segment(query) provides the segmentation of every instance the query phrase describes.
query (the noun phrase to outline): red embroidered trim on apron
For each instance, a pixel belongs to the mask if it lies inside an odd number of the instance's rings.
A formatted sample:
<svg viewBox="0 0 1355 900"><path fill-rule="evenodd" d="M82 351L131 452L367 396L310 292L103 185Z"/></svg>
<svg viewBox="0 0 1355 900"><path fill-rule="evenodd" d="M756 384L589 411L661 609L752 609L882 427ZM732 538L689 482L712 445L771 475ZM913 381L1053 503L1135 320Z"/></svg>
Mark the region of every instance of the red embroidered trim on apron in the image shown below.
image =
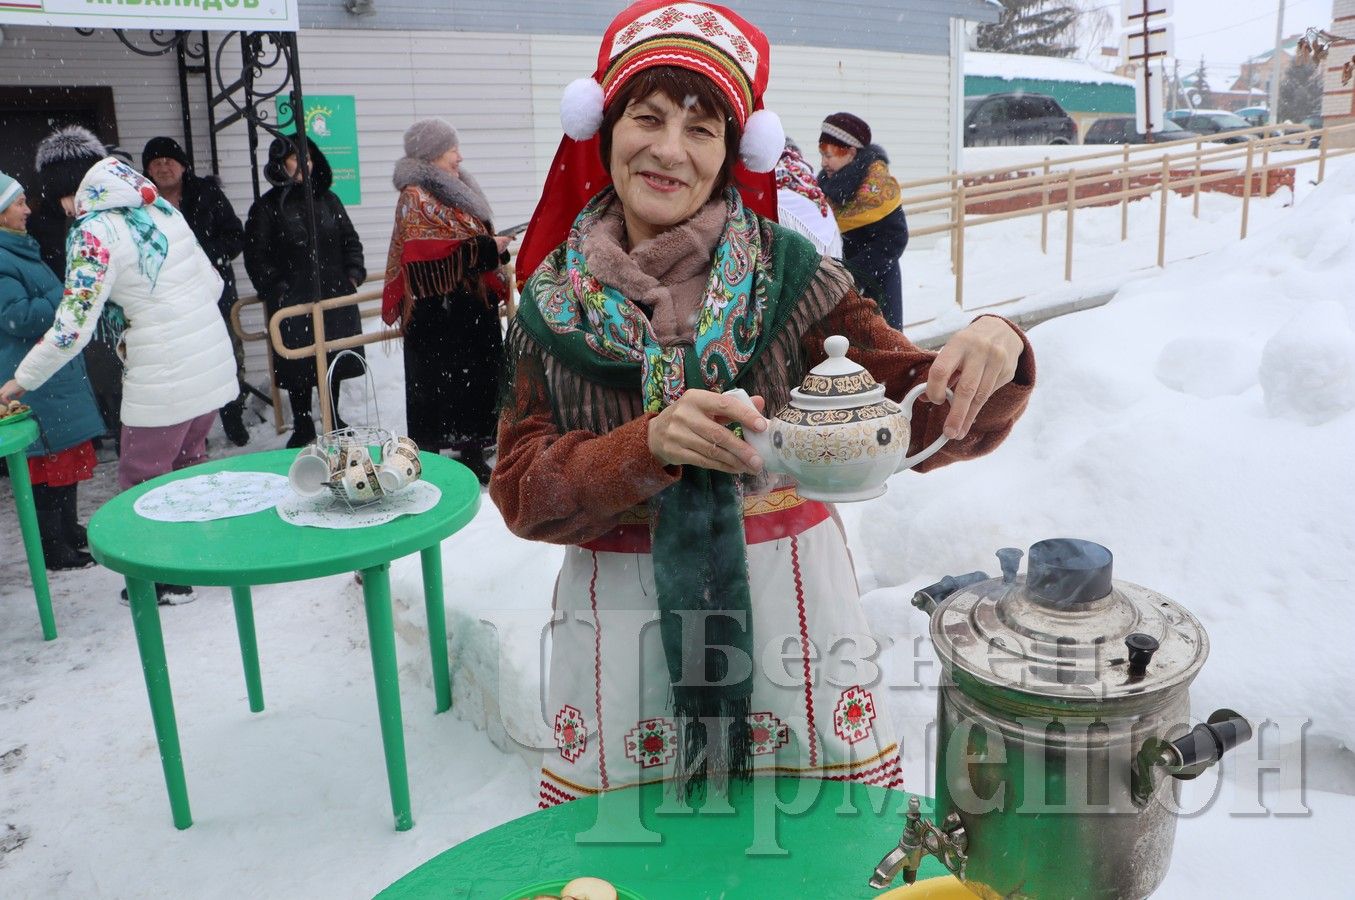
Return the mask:
<svg viewBox="0 0 1355 900"><path fill-rule="evenodd" d="M672 759L676 751L676 732L674 726L665 718L655 718L641 721L625 735L624 742L626 756L644 768L664 765Z"/></svg>
<svg viewBox="0 0 1355 900"><path fill-rule="evenodd" d="M752 750L753 755L762 755L773 754L779 748L788 743L789 731L786 725L770 712L760 712L749 715L749 725L751 730Z"/></svg>
<svg viewBox="0 0 1355 900"><path fill-rule="evenodd" d="M562 756L566 761L575 762L585 751L587 740L587 732L581 712L572 706L566 705L556 715L554 729L555 740Z"/></svg>
<svg viewBox="0 0 1355 900"><path fill-rule="evenodd" d="M872 695L867 691L858 685L843 692L834 710L834 730L836 735L848 744L854 744L869 736L875 714Z"/></svg>

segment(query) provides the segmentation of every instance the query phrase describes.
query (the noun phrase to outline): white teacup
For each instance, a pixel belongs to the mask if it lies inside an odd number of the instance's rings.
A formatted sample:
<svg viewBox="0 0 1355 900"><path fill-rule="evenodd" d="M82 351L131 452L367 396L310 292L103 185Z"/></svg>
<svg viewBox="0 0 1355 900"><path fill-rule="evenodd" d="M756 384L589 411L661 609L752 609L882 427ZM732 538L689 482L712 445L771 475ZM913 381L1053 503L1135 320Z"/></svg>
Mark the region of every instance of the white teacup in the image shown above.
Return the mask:
<svg viewBox="0 0 1355 900"><path fill-rule="evenodd" d="M400 449L384 459L380 469L377 474L378 481L384 490L389 493L402 489L420 477L421 471L421 464L416 456L411 459L404 450Z"/></svg>
<svg viewBox="0 0 1355 900"><path fill-rule="evenodd" d="M412 450L405 446L401 446L396 448L390 453L383 457L383 464L396 464L411 469L409 476L413 480L421 477L422 464L417 450Z"/></svg>
<svg viewBox="0 0 1355 900"><path fill-rule="evenodd" d="M376 477L377 473L369 457L357 461L350 452L349 465L340 479L340 483L347 499L356 504L371 502L381 496L385 492ZM367 454L364 447L363 454Z"/></svg>
<svg viewBox="0 0 1355 900"><path fill-rule="evenodd" d="M299 495L305 497L314 497L325 492L330 478L330 461L326 453L313 445L305 448L300 452L289 469L288 478L292 489Z"/></svg>
<svg viewBox="0 0 1355 900"><path fill-rule="evenodd" d="M419 465L418 446L413 440L405 436L395 436L382 444L382 459L383 463L398 455L402 455L411 460L418 466Z"/></svg>
<svg viewBox="0 0 1355 900"><path fill-rule="evenodd" d="M332 464L335 468L335 477L341 477L349 470L356 468L361 469L363 465L372 463L370 451L365 445L357 444L344 444L337 449L337 455L332 459Z"/></svg>

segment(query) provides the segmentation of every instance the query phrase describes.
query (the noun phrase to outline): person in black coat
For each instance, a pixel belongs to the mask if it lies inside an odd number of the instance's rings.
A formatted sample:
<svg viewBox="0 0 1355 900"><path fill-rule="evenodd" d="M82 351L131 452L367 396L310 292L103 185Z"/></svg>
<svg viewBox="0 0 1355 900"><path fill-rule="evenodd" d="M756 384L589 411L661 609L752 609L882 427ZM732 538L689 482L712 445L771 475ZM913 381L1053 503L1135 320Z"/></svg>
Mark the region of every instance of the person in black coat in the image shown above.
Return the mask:
<svg viewBox="0 0 1355 900"><path fill-rule="evenodd" d="M241 389L236 399L220 409L220 416L225 434L236 446L248 444L249 434L242 420L244 402L246 398L243 343L230 324L230 310L238 298L232 262L244 249L244 229L217 178L198 176L193 171L191 161L180 145L172 138L161 136L149 140L142 151L142 170L154 183L161 196L183 214L199 243L225 283L217 305L227 325L237 364L237 376Z"/></svg>
<svg viewBox="0 0 1355 900"><path fill-rule="evenodd" d="M339 198L332 191L333 176L331 166L312 140L306 139L313 191L319 276L319 294L314 293L303 184L294 139L277 138L271 144L263 175L275 186L251 205L246 224L245 267L270 317L280 308L351 294L367 279L361 241ZM274 376L278 385L288 393L294 419L294 431L286 446L301 447L315 439L311 392L318 384L313 358L286 360L274 355ZM324 313L326 340L360 335L362 328L360 312L354 305ZM287 318L280 329L286 347L301 348L315 343L310 315ZM363 374L362 362L348 355L334 368L332 394L337 402L339 381ZM334 427L345 427L336 407ZM330 364L337 353L330 352Z"/></svg>

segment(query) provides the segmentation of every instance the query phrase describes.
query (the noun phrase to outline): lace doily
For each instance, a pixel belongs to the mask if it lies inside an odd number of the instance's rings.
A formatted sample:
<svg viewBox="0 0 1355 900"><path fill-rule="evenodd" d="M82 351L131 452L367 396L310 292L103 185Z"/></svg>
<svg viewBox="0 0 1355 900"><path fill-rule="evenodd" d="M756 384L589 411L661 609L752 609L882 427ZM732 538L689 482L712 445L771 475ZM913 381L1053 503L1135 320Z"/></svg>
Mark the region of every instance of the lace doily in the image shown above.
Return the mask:
<svg viewBox="0 0 1355 900"><path fill-rule="evenodd" d="M308 498L300 497L289 491L276 506L278 516L293 525L335 529L363 528L387 523L400 516L422 513L435 507L441 498L441 491L437 486L425 481L416 481L397 493L383 496L380 500L359 507L351 508L328 493Z"/></svg>
<svg viewBox="0 0 1355 900"><path fill-rule="evenodd" d="M134 503L134 511L143 517L157 521L174 522L207 521L251 514L272 508L292 493L287 477L271 473L226 471L178 480L149 491Z"/></svg>

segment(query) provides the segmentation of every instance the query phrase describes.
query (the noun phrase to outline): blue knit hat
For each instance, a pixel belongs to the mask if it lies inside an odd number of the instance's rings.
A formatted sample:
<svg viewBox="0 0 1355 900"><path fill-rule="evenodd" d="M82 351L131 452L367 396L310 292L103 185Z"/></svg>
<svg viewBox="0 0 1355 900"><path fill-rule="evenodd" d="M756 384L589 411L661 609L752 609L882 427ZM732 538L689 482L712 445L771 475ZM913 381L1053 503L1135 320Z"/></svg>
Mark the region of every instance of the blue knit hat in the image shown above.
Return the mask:
<svg viewBox="0 0 1355 900"><path fill-rule="evenodd" d="M0 214L10 207L14 201L25 194L24 187L12 177L0 171Z"/></svg>

